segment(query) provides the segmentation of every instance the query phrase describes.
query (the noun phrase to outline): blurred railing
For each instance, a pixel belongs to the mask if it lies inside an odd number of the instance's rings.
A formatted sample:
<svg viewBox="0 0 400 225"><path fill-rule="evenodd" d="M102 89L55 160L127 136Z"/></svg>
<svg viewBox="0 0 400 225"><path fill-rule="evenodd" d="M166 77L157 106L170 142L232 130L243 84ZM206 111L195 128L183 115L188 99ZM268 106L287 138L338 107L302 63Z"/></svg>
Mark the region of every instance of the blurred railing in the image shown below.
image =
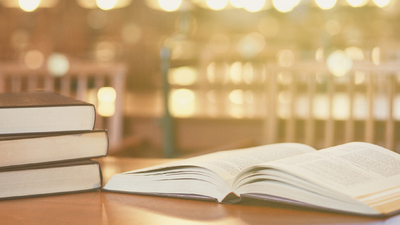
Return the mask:
<svg viewBox="0 0 400 225"><path fill-rule="evenodd" d="M123 128L123 113L124 85L126 73L126 67L122 64L106 64L77 62L70 64L69 70L61 76L55 76L51 75L47 68L41 68L33 70L21 64L13 63L0 63L0 93L7 92L16 92L42 90L56 92L66 96L72 97L81 100L92 103L98 108L99 100L97 97L98 90L103 87L113 87L116 93L116 97L112 107L115 107L114 112L109 115L101 115L97 109L96 121L95 128L103 129L107 129L109 134L110 147L114 146L122 140Z"/></svg>
<svg viewBox="0 0 400 225"><path fill-rule="evenodd" d="M280 141L299 141L314 146L327 147L344 142L355 141L364 141L381 145L393 150L396 150L396 135L400 132L395 127L395 112L395 108L398 104L396 100L400 63L395 62L376 65L365 62L355 62L347 74L339 77L332 74L324 63L310 62L296 63L289 67L283 67L272 64L267 64L267 74L266 91L268 96L267 105L267 114L264 121L264 131L263 138L266 143L272 143ZM287 101L284 119L278 114L280 104L277 97L282 91L286 92ZM277 79L284 73L288 82L283 84ZM326 111L324 118L318 118L316 111L322 111ZM318 101L324 104L316 104L317 98L322 96L325 101ZM339 99L335 97L342 94L346 98ZM300 117L298 111L304 111ZM299 103L300 98L304 100ZM339 119L337 114L341 115Z"/></svg>

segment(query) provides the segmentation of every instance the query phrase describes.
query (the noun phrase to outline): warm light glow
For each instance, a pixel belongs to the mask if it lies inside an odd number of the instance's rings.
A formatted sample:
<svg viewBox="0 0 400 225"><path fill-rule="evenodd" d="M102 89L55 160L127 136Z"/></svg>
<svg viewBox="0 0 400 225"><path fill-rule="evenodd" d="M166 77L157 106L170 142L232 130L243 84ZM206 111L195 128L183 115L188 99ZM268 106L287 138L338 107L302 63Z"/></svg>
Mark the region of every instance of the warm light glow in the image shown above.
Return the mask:
<svg viewBox="0 0 400 225"><path fill-rule="evenodd" d="M158 0L158 2L161 8L166 11L171 12L171 11L175 11L181 6L182 0Z"/></svg>
<svg viewBox="0 0 400 225"><path fill-rule="evenodd" d="M99 8L103 10L109 10L114 8L117 2L117 0L96 0L96 3Z"/></svg>
<svg viewBox="0 0 400 225"><path fill-rule="evenodd" d="M170 103L169 108L171 112L174 116L181 117L187 117L192 116L195 112L196 109L195 104L196 97L193 91L188 89L178 89L176 90L172 90L171 94L170 95Z"/></svg>
<svg viewBox="0 0 400 225"><path fill-rule="evenodd" d="M103 27L107 22L107 14L105 11L98 9L92 9L87 15L87 22L89 25L91 27L95 29L99 29Z"/></svg>
<svg viewBox="0 0 400 225"><path fill-rule="evenodd" d="M347 74L351 69L353 65L353 62L351 58L345 54L346 53L340 50L337 50L329 55L327 59L327 65L328 69L333 75L338 76L343 76Z"/></svg>
<svg viewBox="0 0 400 225"><path fill-rule="evenodd" d="M353 47L349 47L345 49L345 51L346 55L350 57L351 59L356 61L360 61L364 60L365 56L364 58L364 54L362 50L363 49L361 49L357 47L351 46Z"/></svg>
<svg viewBox="0 0 400 225"><path fill-rule="evenodd" d="M287 71L283 71L279 73L278 78L278 82L283 85L289 85L293 80L293 76L291 72Z"/></svg>
<svg viewBox="0 0 400 225"><path fill-rule="evenodd" d="M19 5L21 9L27 12L31 12L38 8L40 4L41 0L18 0Z"/></svg>
<svg viewBox="0 0 400 225"><path fill-rule="evenodd" d="M382 8L387 6L388 4L389 6L390 0L373 0L373 1L378 7Z"/></svg>
<svg viewBox="0 0 400 225"><path fill-rule="evenodd" d="M101 88L100 88L97 94L98 100L104 102L114 102L116 99L116 90L112 87L103 87Z"/></svg>
<svg viewBox="0 0 400 225"><path fill-rule="evenodd" d="M251 58L255 56L263 50L266 44L264 36L262 34L255 32L253 32L241 38L237 46L237 49L240 55L246 58Z"/></svg>
<svg viewBox="0 0 400 225"><path fill-rule="evenodd" d="M191 67L181 67L177 68L171 68L169 71L168 76L169 80L168 78L170 84L185 85L191 85L195 83L197 79L197 71L195 68Z"/></svg>
<svg viewBox="0 0 400 225"><path fill-rule="evenodd" d="M272 2L273 6L280 12L282 12L284 13L292 11L294 7L296 7L300 2L300 0L272 0Z"/></svg>
<svg viewBox="0 0 400 225"><path fill-rule="evenodd" d="M250 12L257 12L261 10L262 10L265 4L265 0L248 0L245 2L244 9Z"/></svg>
<svg viewBox="0 0 400 225"><path fill-rule="evenodd" d="M348 4L353 7L360 7L365 6L368 2L368 0L347 0Z"/></svg>
<svg viewBox="0 0 400 225"><path fill-rule="evenodd" d="M374 47L372 51L371 56L373 64L378 65L380 65L380 47Z"/></svg>
<svg viewBox="0 0 400 225"><path fill-rule="evenodd" d="M206 0L206 2L209 8L213 9L214 10L221 10L225 8L228 2L228 0Z"/></svg>
<svg viewBox="0 0 400 225"><path fill-rule="evenodd" d="M50 73L55 76L62 76L66 74L69 70L70 68L70 64L68 59L65 55L58 53L52 53L54 54L50 55L47 61L47 68Z"/></svg>
<svg viewBox="0 0 400 225"><path fill-rule="evenodd" d="M115 107L116 93L115 89L112 87L103 87L101 88L100 88L97 94L98 103L97 110L98 114L104 117L109 117L115 114Z"/></svg>
<svg viewBox="0 0 400 225"><path fill-rule="evenodd" d="M234 62L230 67L230 71L229 75L232 82L232 83L237 84L241 83L242 81L242 63L240 62Z"/></svg>
<svg viewBox="0 0 400 225"><path fill-rule="evenodd" d="M24 62L27 67L31 69L37 69L41 67L44 63L45 59L43 53L37 50L31 50L27 52L24 57Z"/></svg>
<svg viewBox="0 0 400 225"><path fill-rule="evenodd" d="M243 8L246 3L246 0L229 0L230 4L236 8Z"/></svg>
<svg viewBox="0 0 400 225"><path fill-rule="evenodd" d="M229 96L229 99L232 103L240 105L243 104L244 100L244 94L243 90L237 89L235 90L234 90L230 92L228 98Z"/></svg>
<svg viewBox="0 0 400 225"><path fill-rule="evenodd" d="M244 79L245 83L250 84L254 81L254 69L252 63L248 62L243 66L243 81Z"/></svg>
<svg viewBox="0 0 400 225"><path fill-rule="evenodd" d="M284 50L280 50L277 55L278 64L281 66L285 67L289 67L293 65L295 60L295 56L293 51L289 49L282 49Z"/></svg>
<svg viewBox="0 0 400 225"><path fill-rule="evenodd" d="M315 0L315 1L319 8L324 9L322 10L327 10L332 8L336 5L337 1L338 0Z"/></svg>

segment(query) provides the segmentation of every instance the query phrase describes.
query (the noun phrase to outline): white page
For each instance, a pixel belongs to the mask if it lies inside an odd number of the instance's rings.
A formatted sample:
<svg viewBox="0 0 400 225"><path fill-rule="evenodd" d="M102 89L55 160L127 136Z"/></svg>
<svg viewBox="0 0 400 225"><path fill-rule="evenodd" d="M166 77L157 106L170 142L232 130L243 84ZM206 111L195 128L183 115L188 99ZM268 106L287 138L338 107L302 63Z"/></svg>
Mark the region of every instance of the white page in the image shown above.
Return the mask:
<svg viewBox="0 0 400 225"><path fill-rule="evenodd" d="M400 155L396 153L372 144L354 142L325 149L315 152L276 161L264 164L264 166L278 168L291 173L320 185L329 189L339 191L354 198L360 198L366 195L382 191L400 186Z"/></svg>

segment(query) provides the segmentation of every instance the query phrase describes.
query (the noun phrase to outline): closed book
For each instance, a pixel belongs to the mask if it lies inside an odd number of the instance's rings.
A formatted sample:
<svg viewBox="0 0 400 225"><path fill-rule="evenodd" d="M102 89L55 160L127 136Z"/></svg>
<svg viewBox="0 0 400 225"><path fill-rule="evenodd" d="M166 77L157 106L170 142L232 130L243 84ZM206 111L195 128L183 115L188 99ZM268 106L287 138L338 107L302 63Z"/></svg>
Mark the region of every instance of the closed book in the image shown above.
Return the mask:
<svg viewBox="0 0 400 225"><path fill-rule="evenodd" d="M91 160L83 160L60 163L31 166L26 166L15 168L6 168L0 169L0 199L28 197L76 192L95 190L101 187L102 177L99 163Z"/></svg>
<svg viewBox="0 0 400 225"><path fill-rule="evenodd" d="M96 113L94 105L72 98L55 93L38 91L39 92L6 93L0 94L0 134L23 133L49 132L68 131L93 130L94 126Z"/></svg>
<svg viewBox="0 0 400 225"><path fill-rule="evenodd" d="M108 151L108 136L106 130L95 130L91 131L46 133L22 134L16 134L0 136L0 167L4 167L25 165L60 161L64 161L88 158L96 158L106 156Z"/></svg>

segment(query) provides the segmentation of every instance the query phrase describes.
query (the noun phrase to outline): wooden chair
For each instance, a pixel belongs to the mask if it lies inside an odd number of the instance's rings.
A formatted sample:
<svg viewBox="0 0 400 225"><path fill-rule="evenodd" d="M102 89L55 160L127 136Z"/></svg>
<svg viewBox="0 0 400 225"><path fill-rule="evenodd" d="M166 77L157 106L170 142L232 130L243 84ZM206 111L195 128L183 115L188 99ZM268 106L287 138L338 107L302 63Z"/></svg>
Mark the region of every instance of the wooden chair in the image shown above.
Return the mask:
<svg viewBox="0 0 400 225"><path fill-rule="evenodd" d="M73 97L85 101L91 102L97 106L97 100L96 93L101 87L108 86L112 87L116 90L115 112L111 117L104 117L97 113L95 128L100 128L107 129L109 133L110 148L117 145L122 140L123 130L123 110L124 90L126 71L125 65L121 64L106 64L77 62L71 62L69 71L63 77L56 77L51 75L46 68L41 68L33 70L28 68L22 64L14 63L0 63L0 93L5 92L16 92L41 90L57 92L63 95Z"/></svg>
<svg viewBox="0 0 400 225"><path fill-rule="evenodd" d="M390 62L375 65L371 62L354 62L353 66L349 73L342 77L335 77L329 72L325 63L309 62L300 62L289 67L282 67L275 64L267 64L268 78L266 85L266 91L268 95L267 112L264 122L264 131L262 142L269 143L288 141L302 142L320 148L351 141L363 141L378 144L395 151L398 143L396 139L395 105L396 89L398 81L397 75L400 70L400 63ZM335 117L335 96L339 93L347 96L344 109L347 116L339 119ZM280 104L276 97L285 89L290 99L286 117L282 118L278 113ZM306 110L306 115L302 117L298 115L298 101L301 95L308 99L303 106ZM326 107L327 113L325 118L317 118L315 114L316 107ZM363 96L364 101L363 116L356 116L360 109L356 101L358 96ZM279 77L282 72L291 77L291 82L284 84L279 83ZM324 95L326 101L324 105L315 105L316 95ZM376 116L377 111L381 113L381 117ZM361 81L356 82L361 77Z"/></svg>

